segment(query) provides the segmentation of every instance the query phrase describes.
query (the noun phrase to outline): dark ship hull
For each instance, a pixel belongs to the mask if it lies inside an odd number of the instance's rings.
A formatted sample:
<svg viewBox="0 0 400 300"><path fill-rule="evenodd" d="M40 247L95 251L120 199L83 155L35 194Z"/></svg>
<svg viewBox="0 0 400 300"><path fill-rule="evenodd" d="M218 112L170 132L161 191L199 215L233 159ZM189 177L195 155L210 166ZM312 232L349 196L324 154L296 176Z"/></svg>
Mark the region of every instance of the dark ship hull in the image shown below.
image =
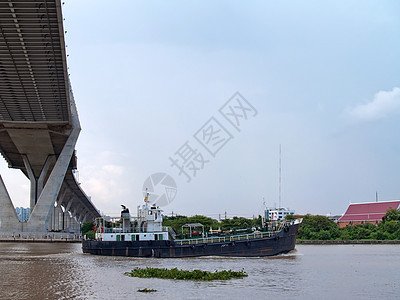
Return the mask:
<svg viewBox="0 0 400 300"><path fill-rule="evenodd" d="M201 239L192 241L189 245L182 242L186 240L173 241L175 240L131 241L106 241L84 240L82 246L83 252L98 255L137 257L179 258L188 257L213 256L242 257L255 257L270 256L289 252L295 248L296 237L300 223L289 225L272 236L259 238L236 239L233 235L229 241L206 243Z"/></svg>

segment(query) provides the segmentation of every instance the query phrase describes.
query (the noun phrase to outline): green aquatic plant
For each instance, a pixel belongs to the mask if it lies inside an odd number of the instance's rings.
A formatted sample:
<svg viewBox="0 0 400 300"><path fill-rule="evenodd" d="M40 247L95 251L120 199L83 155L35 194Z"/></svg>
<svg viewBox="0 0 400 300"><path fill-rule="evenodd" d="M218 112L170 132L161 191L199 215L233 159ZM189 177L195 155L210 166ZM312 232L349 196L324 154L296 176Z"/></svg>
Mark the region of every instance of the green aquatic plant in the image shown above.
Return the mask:
<svg viewBox="0 0 400 300"><path fill-rule="evenodd" d="M157 290L153 289L143 288L145 289L139 289L137 290L138 292L147 293L157 292Z"/></svg>
<svg viewBox="0 0 400 300"><path fill-rule="evenodd" d="M142 268L137 267L130 272L126 272L125 275L132 277L147 278L175 279L178 280L197 280L201 281L222 280L228 280L234 278L241 278L249 276L244 270L238 271L227 270L211 272L207 271L196 270L190 271L184 270L180 270L176 268L169 269L163 268L154 268L150 267Z"/></svg>

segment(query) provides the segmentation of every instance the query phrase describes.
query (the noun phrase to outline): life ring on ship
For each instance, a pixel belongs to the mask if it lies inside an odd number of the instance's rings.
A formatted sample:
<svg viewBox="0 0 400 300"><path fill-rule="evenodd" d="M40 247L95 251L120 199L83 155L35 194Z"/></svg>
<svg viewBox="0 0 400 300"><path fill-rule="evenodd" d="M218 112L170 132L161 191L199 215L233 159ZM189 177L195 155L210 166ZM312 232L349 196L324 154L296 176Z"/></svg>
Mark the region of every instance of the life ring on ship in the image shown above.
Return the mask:
<svg viewBox="0 0 400 300"><path fill-rule="evenodd" d="M231 243L232 246L235 246L235 242L233 240Z"/></svg>
<svg viewBox="0 0 400 300"><path fill-rule="evenodd" d="M195 248L195 245L193 245L189 246L193 249Z"/></svg>
<svg viewBox="0 0 400 300"><path fill-rule="evenodd" d="M167 247L168 246L170 246L170 241L168 239L166 242Z"/></svg>

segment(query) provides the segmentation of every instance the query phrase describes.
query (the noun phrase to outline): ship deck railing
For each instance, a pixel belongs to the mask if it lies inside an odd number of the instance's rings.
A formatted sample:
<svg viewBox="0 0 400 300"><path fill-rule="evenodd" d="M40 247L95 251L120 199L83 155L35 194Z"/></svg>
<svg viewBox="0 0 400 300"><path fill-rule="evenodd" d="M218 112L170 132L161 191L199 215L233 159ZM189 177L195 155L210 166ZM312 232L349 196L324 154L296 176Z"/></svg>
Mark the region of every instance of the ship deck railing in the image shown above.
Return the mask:
<svg viewBox="0 0 400 300"><path fill-rule="evenodd" d="M288 222L283 222L278 224L275 230L263 232L256 232L245 234L231 235L225 236L209 237L205 237L185 239L178 239L174 242L179 245L189 245L198 244L213 243L228 242L253 239L273 237L282 230L284 226L297 224L302 222L302 219L295 219L297 220L292 220Z"/></svg>
<svg viewBox="0 0 400 300"><path fill-rule="evenodd" d="M99 227L96 229L96 233L113 233L117 234L130 233L147 233L147 231L142 230L135 228L130 227L125 229L121 227L115 227L107 228L109 227L103 228L104 227ZM173 238L177 237L176 236L176 235L172 228L168 226L162 226L161 230L155 231L158 232L168 232L171 236ZM149 233L151 233L150 230Z"/></svg>
<svg viewBox="0 0 400 300"><path fill-rule="evenodd" d="M235 235L226 236L210 237L187 239L181 239L175 240L175 243L181 245L188 245L197 244L212 243L227 242L245 240L261 238L265 238L274 236L277 232L278 231L269 231L267 232L257 232L245 234Z"/></svg>

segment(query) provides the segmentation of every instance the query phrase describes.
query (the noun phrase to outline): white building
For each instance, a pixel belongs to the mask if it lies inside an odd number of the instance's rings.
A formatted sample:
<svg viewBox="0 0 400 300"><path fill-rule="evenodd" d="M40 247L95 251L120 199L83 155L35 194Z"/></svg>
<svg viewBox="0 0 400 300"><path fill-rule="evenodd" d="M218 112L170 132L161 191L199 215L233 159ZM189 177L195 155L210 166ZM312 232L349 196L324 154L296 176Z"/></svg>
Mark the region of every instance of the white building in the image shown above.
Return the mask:
<svg viewBox="0 0 400 300"><path fill-rule="evenodd" d="M290 210L287 208L266 208L265 213L265 218L268 220L275 220L273 221L281 220L285 220L285 217L288 215L294 215L295 211L291 210Z"/></svg>

